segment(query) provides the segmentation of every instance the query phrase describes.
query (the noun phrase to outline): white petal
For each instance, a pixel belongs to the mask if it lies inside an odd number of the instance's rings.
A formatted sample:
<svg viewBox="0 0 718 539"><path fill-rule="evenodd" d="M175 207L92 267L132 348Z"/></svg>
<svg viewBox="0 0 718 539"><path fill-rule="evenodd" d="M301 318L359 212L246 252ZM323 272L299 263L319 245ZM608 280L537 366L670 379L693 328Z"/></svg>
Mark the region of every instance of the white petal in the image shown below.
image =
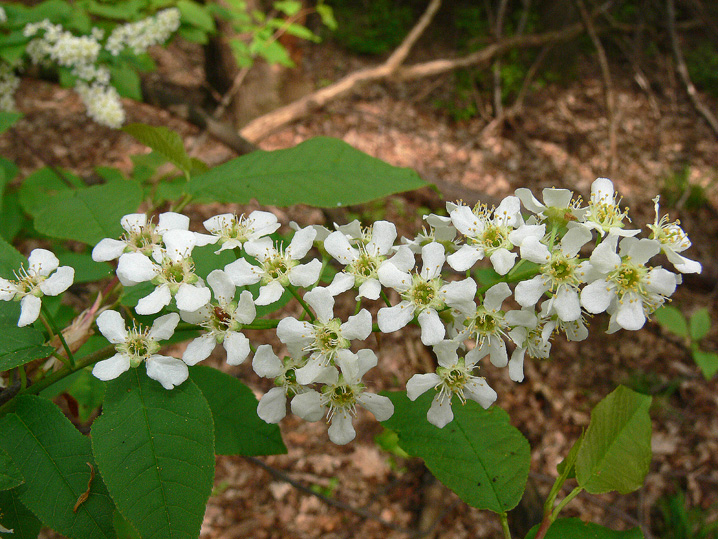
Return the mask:
<svg viewBox="0 0 718 539"><path fill-rule="evenodd" d="M397 305L392 307L386 307L379 310L377 316L377 320L379 328L383 333L390 333L398 330L406 326L412 319L414 315L414 307L409 301L403 301Z"/></svg>
<svg viewBox="0 0 718 539"><path fill-rule="evenodd" d="M476 237L480 234L484 227L477 217L472 211L470 207L464 205L460 205L455 210L450 212L452 222L458 231L468 237Z"/></svg>
<svg viewBox="0 0 718 539"><path fill-rule="evenodd" d="M181 311L180 314L182 320L190 324L199 325L210 320L211 316L213 313L213 308L208 304L195 311Z"/></svg>
<svg viewBox="0 0 718 539"><path fill-rule="evenodd" d="M641 298L634 294L630 293L625 293L618 307L615 317L617 324L627 330L638 330L642 328L646 321L643 305Z"/></svg>
<svg viewBox="0 0 718 539"><path fill-rule="evenodd" d="M378 254L383 255L387 254L390 250L397 236L396 226L392 223L387 221L376 221L372 228L372 236L370 241L367 245L367 250L370 254L374 255Z"/></svg>
<svg viewBox="0 0 718 539"><path fill-rule="evenodd" d="M445 249L443 245L437 242L433 242L422 247L422 253L423 265L420 275L428 280L436 278L440 274L446 259L445 254Z"/></svg>
<svg viewBox="0 0 718 539"><path fill-rule="evenodd" d="M247 253L261 261L263 261L277 253L271 238L266 237L258 240L245 243L244 248Z"/></svg>
<svg viewBox="0 0 718 539"><path fill-rule="evenodd" d="M553 306L560 319L566 322L574 321L579 319L581 315L581 307L578 292L574 289L568 286L560 286L553 300Z"/></svg>
<svg viewBox="0 0 718 539"><path fill-rule="evenodd" d="M166 212L159 215L158 224L156 228L156 232L164 236L169 230L181 230L186 231L189 229L190 219L188 216L173 212Z"/></svg>
<svg viewBox="0 0 718 539"><path fill-rule="evenodd" d="M256 374L261 377L270 378L274 378L280 375L284 371L282 362L273 351L272 346L268 344L263 344L258 347L252 361L252 367Z"/></svg>
<svg viewBox="0 0 718 539"><path fill-rule="evenodd" d="M163 234L163 241L166 247L165 251L168 257L174 262L178 262L190 256L197 243L197 236L192 232L187 230L175 229L171 229Z"/></svg>
<svg viewBox="0 0 718 539"><path fill-rule="evenodd" d="M615 296L615 291L609 287L605 279L601 279L589 284L582 289L580 298L581 304L587 311L593 314L597 314L605 311L609 306L612 300Z"/></svg>
<svg viewBox="0 0 718 539"><path fill-rule="evenodd" d="M296 380L301 385L308 385L316 382L320 382L319 378L321 378L322 374L327 374L327 366L323 365L323 359L319 356L317 356L308 360L306 364L295 371ZM333 367L329 367L329 370L336 373L336 369Z"/></svg>
<svg viewBox="0 0 718 539"><path fill-rule="evenodd" d="M418 314L418 322L421 328L421 339L422 343L428 346L436 344L442 341L445 335L445 328L437 312L433 309L428 309Z"/></svg>
<svg viewBox="0 0 718 539"><path fill-rule="evenodd" d="M573 257L577 255L582 247L589 241L591 240L593 236L590 230L584 227L574 227L569 229L560 242L562 252L569 257Z"/></svg>
<svg viewBox="0 0 718 539"><path fill-rule="evenodd" d="M372 413L378 421L386 421L394 414L394 408L393 404L389 398L368 392L363 392L357 399L358 402Z"/></svg>
<svg viewBox="0 0 718 539"><path fill-rule="evenodd" d="M408 272L415 266L415 259L414 254L406 245L398 247L394 256L381 264L383 265L389 263L394 265L398 269L403 272Z"/></svg>
<svg viewBox="0 0 718 539"><path fill-rule="evenodd" d="M28 266L29 272L38 275L47 276L59 266L59 261L53 253L45 249L34 249L30 254L28 258L29 265Z"/></svg>
<svg viewBox="0 0 718 539"><path fill-rule="evenodd" d="M249 324L253 322L256 317L256 309L252 295L248 290L244 290L240 295L240 299L235 312L235 317L241 324Z"/></svg>
<svg viewBox="0 0 718 539"><path fill-rule="evenodd" d="M221 234L225 230L231 227L235 220L234 214L230 213L224 213L212 217L202 222L205 229L214 234Z"/></svg>
<svg viewBox="0 0 718 539"><path fill-rule="evenodd" d="M702 273L702 267L701 263L682 256L670 249L664 249L665 254L669 260L674 266L676 270L683 274L690 273Z"/></svg>
<svg viewBox="0 0 718 539"><path fill-rule="evenodd" d="M449 340L444 340L434 345L433 350L437 357L437 360L440 366L446 368L453 368L458 362L457 350L460 345L459 341Z"/></svg>
<svg viewBox="0 0 718 539"><path fill-rule="evenodd" d="M529 280L519 282L516 286L515 291L515 299L522 307L531 307L535 305L548 288L548 287L544 282L544 277L541 275L537 275Z"/></svg>
<svg viewBox="0 0 718 539"><path fill-rule="evenodd" d="M291 402L291 408L293 413L303 419L310 422L319 421L324 416L325 410L321 403L321 396L316 390L310 390L305 393L301 393L295 396Z"/></svg>
<svg viewBox="0 0 718 539"><path fill-rule="evenodd" d="M450 399L440 399L438 393L434 398L430 407L427 413L427 417L428 421L437 427L442 428L452 421L454 417Z"/></svg>
<svg viewBox="0 0 718 539"><path fill-rule="evenodd" d="M621 261L620 257L616 252L616 236L609 236L596 247L590 257L590 262L593 267L604 274L606 274L610 272L620 265Z"/></svg>
<svg viewBox="0 0 718 539"><path fill-rule="evenodd" d="M181 384L187 379L189 374L187 365L182 361L173 357L154 355L146 360L147 375L151 378L157 381L166 389L171 389Z"/></svg>
<svg viewBox="0 0 718 539"><path fill-rule="evenodd" d="M284 292L284 289L278 281L273 281L260 288L258 297L255 301L255 305L269 305L279 300Z"/></svg>
<svg viewBox="0 0 718 539"><path fill-rule="evenodd" d="M374 367L378 364L378 359L375 353L370 349L362 349L356 353L359 368L358 372L358 376L360 379L365 375L367 371ZM342 354L342 351L337 352Z"/></svg>
<svg viewBox="0 0 718 539"><path fill-rule="evenodd" d="M521 202L517 196L508 196L504 198L496 209L494 215L494 221L498 220L503 223L510 226L516 226L519 222Z"/></svg>
<svg viewBox="0 0 718 539"><path fill-rule="evenodd" d="M260 281L262 272L261 268L251 265L248 261L243 258L240 258L235 261L225 266L224 270L232 281L237 286L245 286L254 284Z"/></svg>
<svg viewBox="0 0 718 539"><path fill-rule="evenodd" d="M526 239L531 238L535 238L541 240L545 234L545 224L535 225L529 225L525 224L509 233L509 241L516 246L522 246Z"/></svg>
<svg viewBox="0 0 718 539"><path fill-rule="evenodd" d="M495 271L500 275L505 275L513 268L516 259L518 255L503 248L500 248L491 255L490 258Z"/></svg>
<svg viewBox="0 0 718 539"><path fill-rule="evenodd" d="M126 253L120 257L117 269L117 274L120 279L124 278L130 281L137 283L148 281L155 277L157 273L155 264L148 257L143 254L138 252Z"/></svg>
<svg viewBox="0 0 718 539"><path fill-rule="evenodd" d="M147 315L157 313L171 302L171 293L168 285L164 284L154 289L148 296L147 296L139 300L135 309L138 314Z"/></svg>
<svg viewBox="0 0 718 539"><path fill-rule="evenodd" d="M377 272L378 278L381 284L394 289L400 292L404 292L410 288L412 282L412 278L410 274L402 271L394 265L390 263L380 265Z"/></svg>
<svg viewBox="0 0 718 539"><path fill-rule="evenodd" d="M265 211L255 210L249 214L247 221L253 232L250 236L252 239L256 239L274 232L281 226L274 214Z"/></svg>
<svg viewBox="0 0 718 539"><path fill-rule="evenodd" d="M544 204L538 201L533 194L528 188L519 188L515 190L515 195L520 199L523 204L525 208L534 213L538 214L542 212L545 208Z"/></svg>
<svg viewBox="0 0 718 539"><path fill-rule="evenodd" d="M372 278L367 280L359 287L358 292L357 299L364 297L371 300L375 300L380 297L381 289L381 283L376 279Z"/></svg>
<svg viewBox="0 0 718 539"><path fill-rule="evenodd" d="M540 264L546 264L551 258L549 250L545 244L541 243L540 238L533 236L529 236L521 243L520 250L521 258Z"/></svg>
<svg viewBox="0 0 718 539"><path fill-rule="evenodd" d="M312 247L315 238L317 234L317 231L311 227L307 227L296 232L285 252L291 259L298 260L304 257Z"/></svg>
<svg viewBox="0 0 718 539"><path fill-rule="evenodd" d="M357 259L359 254L358 250L351 246L346 235L338 231L330 233L324 242L324 246L327 252L334 258L342 264L347 265Z"/></svg>
<svg viewBox="0 0 718 539"><path fill-rule="evenodd" d="M648 290L665 296L669 296L673 294L679 281L677 279L677 275L669 271L662 268L654 268L648 273L647 286L646 284Z"/></svg>
<svg viewBox="0 0 718 539"><path fill-rule="evenodd" d="M509 375L511 379L516 382L522 382L524 378L523 366L525 355L525 349L520 347L515 349L513 353L509 362Z"/></svg>
<svg viewBox="0 0 718 539"><path fill-rule="evenodd" d="M508 356L505 343L502 337L493 335L488 338L489 340L488 347L490 356L490 360L493 365L498 368L502 368L506 366L508 362Z"/></svg>
<svg viewBox="0 0 718 539"><path fill-rule="evenodd" d="M227 353L227 364L234 366L242 364L246 359L250 352L250 343L247 337L243 333L230 331L226 333L223 343L223 345Z"/></svg>
<svg viewBox="0 0 718 539"><path fill-rule="evenodd" d="M426 374L415 374L407 381L406 385L407 395L410 400L414 401L421 395L427 391L434 388L441 382L441 378L436 373L428 373Z"/></svg>
<svg viewBox="0 0 718 539"><path fill-rule="evenodd" d="M127 246L125 242L118 240L109 238L105 238L98 243L93 249L91 257L94 261L99 262L113 260L119 257L124 251Z"/></svg>
<svg viewBox="0 0 718 539"><path fill-rule="evenodd" d="M558 208L568 208L572 198L573 192L567 189L549 188L544 188L542 192L543 199L546 206Z"/></svg>
<svg viewBox="0 0 718 539"><path fill-rule="evenodd" d="M613 204L614 187L612 181L607 178L598 178L592 183L591 190L591 199L593 203Z"/></svg>
<svg viewBox="0 0 718 539"><path fill-rule="evenodd" d="M470 379L464 387L464 392L466 397L471 399L478 403L485 409L490 407L497 397L497 393L487 384L483 378L475 377L471 377Z"/></svg>
<svg viewBox="0 0 718 539"><path fill-rule="evenodd" d="M118 353L110 358L96 363L91 373L97 378L103 381L107 381L115 379L130 368L130 360L129 356Z"/></svg>
<svg viewBox="0 0 718 539"><path fill-rule="evenodd" d="M322 263L317 259L313 259L306 264L301 264L291 268L288 274L288 279L292 285L302 287L307 287L317 282L321 273Z"/></svg>
<svg viewBox="0 0 718 539"><path fill-rule="evenodd" d="M211 298L211 293L209 288L205 287L201 287L185 283L182 283L179 288L175 297L178 309L191 312L197 310L210 302Z"/></svg>
<svg viewBox="0 0 718 539"><path fill-rule="evenodd" d="M325 323L333 318L334 298L330 291L325 288L317 287L308 292L305 293L303 299L311 306L320 322Z"/></svg>
<svg viewBox="0 0 718 539"><path fill-rule="evenodd" d="M268 423L273 424L279 423L286 415L286 393L283 387L274 387L267 392L260 400L257 409L257 415L263 420Z"/></svg>
<svg viewBox="0 0 718 539"><path fill-rule="evenodd" d="M170 313L157 318L154 322L148 333L148 337L156 341L167 340L172 336L180 319L179 315L176 313Z"/></svg>
<svg viewBox="0 0 718 539"><path fill-rule="evenodd" d="M142 228L147 225L147 218L146 214L142 213L135 213L126 215L121 218L121 225L124 230L128 232L138 234L142 232Z"/></svg>
<svg viewBox="0 0 718 539"><path fill-rule="evenodd" d="M372 327L372 318L370 312L363 308L360 312L355 315L349 317L347 321L340 326L341 333L344 338L351 340L366 340L371 333Z"/></svg>
<svg viewBox="0 0 718 539"><path fill-rule="evenodd" d="M5 301L9 301L13 300L16 295L18 291L18 285L13 282L6 279L0 277L0 300Z"/></svg>
<svg viewBox="0 0 718 539"><path fill-rule="evenodd" d="M334 277L331 283L326 287L329 291L333 297L334 296L338 295L350 289L354 286L355 282L355 278L353 275L342 272L338 272ZM376 299L375 297L370 299Z"/></svg>
<svg viewBox="0 0 718 539"><path fill-rule="evenodd" d="M61 266L53 274L44 281L39 284L40 290L46 295L51 296L55 296L67 290L73 283L75 271L71 266Z"/></svg>
<svg viewBox="0 0 718 539"><path fill-rule="evenodd" d="M207 277L207 283L212 290L216 299L225 304L230 303L233 299L236 291L236 287L232 280L226 272L216 269L209 273Z"/></svg>
<svg viewBox="0 0 718 539"><path fill-rule="evenodd" d="M473 303L477 288L476 282L470 278L458 281L453 281L442 287L445 297L446 303L451 306L469 302Z"/></svg>
<svg viewBox="0 0 718 539"><path fill-rule="evenodd" d="M39 316L41 309L41 299L33 295L25 295L21 301L21 313L18 322L18 327L23 327L35 322Z"/></svg>
<svg viewBox="0 0 718 539"><path fill-rule="evenodd" d="M651 258L660 252L660 244L658 241L645 238L642 238L633 245L629 252L633 262L637 264L644 264Z"/></svg>
<svg viewBox="0 0 718 539"><path fill-rule="evenodd" d="M188 345L182 357L182 359L187 365L192 366L206 359L213 351L217 343L215 337L212 333L206 333L191 341Z"/></svg>
<svg viewBox="0 0 718 539"><path fill-rule="evenodd" d="M483 303L485 308L491 311L500 311L504 300L510 296L511 296L511 290L507 283L503 282L502 283L498 283L487 290L485 294Z"/></svg>
<svg viewBox="0 0 718 539"><path fill-rule="evenodd" d="M97 318L96 321L98 328L102 334L110 343L117 344L127 342L128 334L124 320L119 312L110 310L102 312Z"/></svg>
<svg viewBox="0 0 718 539"><path fill-rule="evenodd" d="M343 409L337 410L332 419L328 432L329 437L332 442L338 445L344 445L350 442L356 437L356 433L352 423L353 416L347 411Z"/></svg>
<svg viewBox="0 0 718 539"><path fill-rule="evenodd" d="M281 320L277 327L277 335L281 342L286 344L293 343L300 343L303 345L310 343L314 338L314 329L312 325L305 321L300 321L294 318L288 317Z"/></svg>

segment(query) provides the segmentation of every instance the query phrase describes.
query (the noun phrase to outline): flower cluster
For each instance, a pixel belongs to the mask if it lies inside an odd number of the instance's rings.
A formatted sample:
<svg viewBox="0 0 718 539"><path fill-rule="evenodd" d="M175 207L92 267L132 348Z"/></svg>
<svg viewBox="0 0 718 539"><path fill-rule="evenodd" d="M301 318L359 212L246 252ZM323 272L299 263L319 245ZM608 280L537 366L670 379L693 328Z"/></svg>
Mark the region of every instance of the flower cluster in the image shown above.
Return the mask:
<svg viewBox="0 0 718 539"><path fill-rule="evenodd" d="M15 106L13 96L20 82L20 80L14 72L14 67L4 61L0 61L0 111L5 112L14 112Z"/></svg>
<svg viewBox="0 0 718 539"><path fill-rule="evenodd" d="M145 52L149 46L165 42L179 28L181 14L177 8L168 8L146 19L116 27L105 41L104 30L94 27L89 35L75 35L61 26L53 24L48 19L27 24L23 30L24 36L33 38L25 49L32 63L45 66L57 65L68 69L76 80L75 87L87 110L87 114L98 123L117 129L125 122L125 112L118 92L111 84L110 70L101 63L102 53L116 56L127 47L138 55ZM0 110L10 110L12 97L17 84L12 76L3 69L0 73Z"/></svg>
<svg viewBox="0 0 718 539"><path fill-rule="evenodd" d="M372 332L392 333L413 322L420 327L422 343L433 348L438 364L434 372L414 374L406 383L408 398L414 399L431 390L435 393L426 418L440 429L453 420L452 406L470 399L488 408L498 396L479 372L484 357L496 368L507 368L512 381L523 381L525 358L548 358L553 337L562 332L569 340L580 341L588 337L587 316L605 312L609 315L608 332L641 329L649 316L669 299L682 279L679 273L700 272L702 265L681 255L691 244L679 223L659 214L658 199L649 237L638 238L639 230L626 228L627 212L620 207L611 181L601 177L593 183L588 207L566 189L544 189L542 202L525 188L506 198L494 209L482 205L448 204L446 216L428 216L427 228L414 238L398 240L395 225L381 220L364 229L356 222L329 230L319 227L297 228L288 244L274 235L280 225L272 213L256 211L245 217L222 213L203 222L207 233L189 231L189 218L172 212L161 214L156 225L140 213L122 218L123 238L102 240L93 251L95 261L117 260L117 276L125 287L150 281L155 287L135 308L138 314L148 315L175 310L156 319L150 328L127 328L119 312L105 310L97 320L99 330L116 347L117 355L96 365L93 373L103 380L111 380L130 368L146 362L148 375L170 390L188 378L187 366L204 360L221 344L230 365L241 365L254 350L246 330L273 328L287 352L280 358L269 344L259 345L252 358L252 367L259 376L273 379L275 386L259 402L258 415L271 424L281 420L289 410L309 422L327 418L330 440L343 445L356 437L353 420L360 405L381 421L393 415L392 401L367 389L363 376L380 361L365 343ZM58 292L68 287L67 270L59 267L50 252L37 250L30 258L30 268L18 282L0 280L0 299L20 299L23 303L22 325L37 318L39 295ZM232 249L238 258L205 276L197 275L192 255L196 246L219 245L218 253ZM160 355L158 341L168 339L180 320L201 330L179 359ZM273 305L287 292L297 298L305 312L278 320L259 320L257 306ZM352 315L338 314L335 297L350 291L357 302ZM487 257L494 272L488 285L476 278L475 263ZM662 251L678 273L649 264ZM381 300L386 305L368 309L361 304ZM315 247L323 259L308 257ZM325 269L334 262L334 275Z"/></svg>

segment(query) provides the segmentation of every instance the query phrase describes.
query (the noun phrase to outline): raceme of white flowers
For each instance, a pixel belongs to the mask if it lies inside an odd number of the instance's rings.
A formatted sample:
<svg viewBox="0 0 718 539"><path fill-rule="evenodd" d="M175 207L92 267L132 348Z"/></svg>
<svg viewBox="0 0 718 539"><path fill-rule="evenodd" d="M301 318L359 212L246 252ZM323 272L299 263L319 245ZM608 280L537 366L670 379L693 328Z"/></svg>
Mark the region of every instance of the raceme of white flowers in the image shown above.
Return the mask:
<svg viewBox="0 0 718 539"><path fill-rule="evenodd" d="M91 34L77 36L58 25L53 24L47 19L26 25L23 32L26 37L32 37L25 50L32 63L45 66L55 65L67 68L76 79L75 89L81 97L89 116L98 123L114 128L120 128L125 120L125 112L118 92L111 84L110 70L101 63L102 52L116 56L126 49L131 49L134 54L142 54L151 46L166 42L180 26L180 11L176 8L169 8L140 21L117 26L103 43L104 33L101 29L93 28ZM13 110L13 95L19 81L14 74L14 66L0 65L0 110ZM0 16L0 24L5 21Z"/></svg>
<svg viewBox="0 0 718 539"><path fill-rule="evenodd" d="M504 199L497 208L448 203L448 217L432 215L425 218L427 227L415 237L398 240L394 224L380 220L363 229L357 221L334 229L292 226L295 231L288 244L272 235L280 226L273 214L259 210L247 215L220 214L203 222L207 233L189 231L189 217L171 212L160 214L156 225L143 214L128 214L121 221L125 234L119 239L104 238L92 251L95 261L117 260L117 277L125 287L149 281L155 288L137 304L136 313L145 315L177 310L157 318L151 328L127 327L119 313L105 310L97 320L99 329L117 349L117 355L96 365L93 373L106 381L145 361L148 374L169 389L187 379L187 367L205 359L221 344L230 365L242 364L254 349L246 330L275 327L286 352L279 357L271 345L258 343L251 364L257 375L272 379L276 385L259 400L258 416L273 424L285 417L288 409L308 422L326 418L330 440L343 445L356 437L353 422L359 405L383 421L393 414L391 400L369 391L362 377L381 362L365 342L372 332L394 333L412 322L420 326L422 343L433 348L438 364L435 372L414 374L406 384L409 399L434 392L426 419L441 429L453 419L453 407L471 399L488 408L498 397L483 376L484 358L495 368L507 368L512 381L523 381L525 358L548 358L553 337L561 332L571 341L587 338L586 316L605 312L609 315L608 332L641 329L650 315L671 297L683 273L700 273L701 264L682 255L691 243L679 223L661 215L657 197L655 221L648 225L649 237L637 238L640 230L628 228L628 215L620 206L611 180L600 178L594 182L587 207L567 189L544 189L541 202L526 188ZM23 301L22 325L36 320L41 294L55 294L69 287L65 268L58 268L46 251L30 257L30 270L22 270L18 281L0 280L0 299ZM219 245L218 253L232 248L238 259L205 275L196 274L192 254L195 246ZM160 355L158 341L170 338L180 318L201 330L179 359ZM301 301L305 313L277 321L257 319L256 306L274 304L287 290ZM484 257L496 274L492 285L482 285L471 272ZM357 303L351 316L335 312L336 296L350 292ZM678 273L649 263L661 252ZM326 285L318 283L332 261L336 272Z"/></svg>

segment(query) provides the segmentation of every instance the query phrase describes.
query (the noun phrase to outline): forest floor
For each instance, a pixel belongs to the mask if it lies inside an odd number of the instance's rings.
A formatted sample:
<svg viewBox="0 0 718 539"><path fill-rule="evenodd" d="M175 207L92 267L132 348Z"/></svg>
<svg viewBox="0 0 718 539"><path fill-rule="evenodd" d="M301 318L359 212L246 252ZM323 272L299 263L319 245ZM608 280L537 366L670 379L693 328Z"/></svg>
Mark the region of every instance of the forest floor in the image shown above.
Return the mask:
<svg viewBox="0 0 718 539"><path fill-rule="evenodd" d="M685 344L651 321L639 332L620 332L605 338L606 316L593 316L589 340L579 342L555 341L549 360L526 360L524 383L511 382L505 369L482 368L482 373L499 395L495 404L508 412L514 425L528 438L532 449L531 474L526 498L513 522L519 538L540 516L541 503L556 477L556 467L589 422L591 407L621 383L653 395L653 458L645 486L631 495L581 495L566 508L564 516L576 516L620 530L640 525L646 537L659 537L660 499L684 491L687 507L703 509L715 519L718 507L718 377L705 381ZM426 179L467 200L480 192L497 201L523 186L538 194L543 187L569 188L587 198L594 178L607 175L608 148L602 84L597 65L587 58L576 81L532 91L521 114L503 125L491 125L482 117L456 123L432 103L452 90L452 78L371 85L260 141L262 149L285 148L317 135L338 137L359 149L392 164L416 169ZM401 458L383 451L374 440L383 428L368 414L359 412L356 440L344 447L329 443L324 422L308 423L289 416L280 425L289 453L260 459L278 471L361 512L331 506L315 496L301 492L248 459L225 456L217 457L216 481L201 533L202 539L269 538L404 538L412 535L447 539L500 537L499 521L491 514L471 508L431 478L420 460ZM664 83L650 97L633 82L630 66L613 63L618 129L617 175L612 178L638 227L654 221L653 196L670 191L661 209L680 221L695 244L687 256L700 260L706 269L702 278L687 277L672 301L686 316L705 306L718 321L716 262L718 243L718 141L694 111L683 90L667 71L659 75ZM18 93L19 109L26 114L16 128L23 138L0 137L0 153L13 157L25 174L49 162L86 175L98 164L130 168L129 156L146 150L125 134L100 127L86 118L75 93L49 83L25 78ZM421 344L417 328L411 327L399 335L385 335L377 347L380 365L369 381L374 390L402 389L412 373L433 371L432 354ZM413 235L422 227L421 213L440 210L446 202L429 188L348 210L346 219L387 219L398 223L400 234ZM307 52L305 74L318 84L373 61L319 46ZM186 84L199 84L201 74L195 50L156 51L162 76L182 76ZM125 101L129 120L167 126L180 132L190 147L198 135L198 129L152 106ZM218 353L205 363L228 370L261 393L269 388L247 364L228 368ZM322 213L309 207L270 208L282 221L321 222ZM235 155L211 138L196 149L196 155L214 165ZM247 211L258 206L189 206L194 223L222 211ZM718 347L718 325L714 325L703 347L715 351ZM249 337L257 344L266 337L279 350L279 342L258 333ZM688 195L692 185L701 188L697 204Z"/></svg>

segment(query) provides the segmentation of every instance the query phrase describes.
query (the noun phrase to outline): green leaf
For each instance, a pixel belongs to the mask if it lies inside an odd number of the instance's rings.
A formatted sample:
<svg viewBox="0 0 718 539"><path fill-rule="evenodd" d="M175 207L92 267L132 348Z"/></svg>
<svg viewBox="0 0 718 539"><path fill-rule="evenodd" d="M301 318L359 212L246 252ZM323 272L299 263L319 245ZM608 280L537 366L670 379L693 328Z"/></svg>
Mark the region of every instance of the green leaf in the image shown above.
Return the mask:
<svg viewBox="0 0 718 539"><path fill-rule="evenodd" d="M214 20L205 7L195 2L188 0L179 0L176 5L180 11L181 17L181 21L185 24L194 26L208 33L213 33L215 30L215 25Z"/></svg>
<svg viewBox="0 0 718 539"><path fill-rule="evenodd" d="M120 96L129 98L138 101L142 101L141 81L138 73L126 64L122 64L121 66L110 66L111 83L117 90Z"/></svg>
<svg viewBox="0 0 718 539"><path fill-rule="evenodd" d="M585 433L581 433L583 434L577 439L565 459L560 462L557 466L558 473L562 476L564 481L570 478L575 478L575 464L578 454L578 452L582 444Z"/></svg>
<svg viewBox="0 0 718 539"><path fill-rule="evenodd" d="M189 191L202 201L244 204L255 198L261 205L287 206L301 203L319 207L335 207L362 203L395 193L419 188L425 185L416 172L406 168L395 167L355 149L341 140L324 137L318 137L304 142L293 148L273 151L257 151L234 159L190 180Z"/></svg>
<svg viewBox="0 0 718 539"><path fill-rule="evenodd" d="M121 514L116 510L113 518L113 522L118 539L141 539L140 535L134 527L127 520L123 518Z"/></svg>
<svg viewBox="0 0 718 539"><path fill-rule="evenodd" d="M0 111L0 135L12 127L19 119L23 117L23 114L14 112Z"/></svg>
<svg viewBox="0 0 718 539"><path fill-rule="evenodd" d="M89 253L77 253L56 248L55 253L58 258L61 266L72 266L75 270L75 274L73 283L78 283L95 282L111 275L113 270L111 266L107 263L94 261Z"/></svg>
<svg viewBox="0 0 718 539"><path fill-rule="evenodd" d="M113 504L98 473L91 481L91 466L95 467L88 438L80 434L51 401L35 396L21 396L16 398L14 413L8 414L0 420L0 445L11 457L24 476L25 483L16 488L20 500L40 518L44 524L69 537L80 539L114 538L115 534L112 525ZM81 496L88 491L88 482L90 486L87 498L82 504L76 505Z"/></svg>
<svg viewBox="0 0 718 539"><path fill-rule="evenodd" d="M183 39L190 42L201 44L207 44L209 40L208 36L206 32L198 28L186 26L181 26L178 31L178 35Z"/></svg>
<svg viewBox="0 0 718 539"><path fill-rule="evenodd" d="M27 266L28 261L25 257L3 238L0 236L0 277L3 277L7 279L15 279L15 273L19 270L22 265Z"/></svg>
<svg viewBox="0 0 718 539"><path fill-rule="evenodd" d="M65 171L62 171L63 177L61 178L55 170L46 167L38 170L25 178L20 189L19 194L20 203L23 208L28 214L33 215L40 208L44 207L47 203L46 198L68 190L72 187L81 189L84 185L79 178ZM72 185L70 187L63 178Z"/></svg>
<svg viewBox="0 0 718 539"><path fill-rule="evenodd" d="M327 5L323 4L318 4L315 9L320 16L322 23L326 26L331 30L336 30L338 26L331 7Z"/></svg>
<svg viewBox="0 0 718 539"><path fill-rule="evenodd" d="M23 365L33 360L48 357L55 349L44 345L44 337L41 332L31 327L23 327L5 326L0 328L0 371L5 371L18 366Z"/></svg>
<svg viewBox="0 0 718 539"><path fill-rule="evenodd" d="M551 526L545 535L545 539L643 539L643 535L639 527L624 531L615 531L593 523L585 523L577 518L565 518L556 520ZM527 535L525 539L533 539L538 531L539 525L535 525Z"/></svg>
<svg viewBox="0 0 718 539"><path fill-rule="evenodd" d="M11 457L4 450L0 449L0 491L12 489L22 484L24 481L22 474L14 463ZM0 510L0 522L2 522L2 513Z"/></svg>
<svg viewBox="0 0 718 539"><path fill-rule="evenodd" d="M188 174L191 170L192 166L190 158L186 152L182 139L177 133L165 127L160 126L158 127L137 123L133 123L121 128L127 133L139 141L162 155L179 169Z"/></svg>
<svg viewBox="0 0 718 539"><path fill-rule="evenodd" d="M66 190L44 198L42 205L30 212L34 218L34 224L37 231L53 238L68 239L94 245L104 238L116 238L123 232L120 223L122 217L137 210L142 198L141 188L135 182L129 181L124 182L114 181L109 183L76 190Z"/></svg>
<svg viewBox="0 0 718 539"><path fill-rule="evenodd" d="M687 322L680 310L673 306L669 305L665 305L654 312L654 316L660 325L672 332L682 337L688 337L689 335Z"/></svg>
<svg viewBox="0 0 718 539"><path fill-rule="evenodd" d="M199 386L208 402L213 415L215 432L215 454L251 456L282 454L287 452L278 426L266 423L257 416L258 401L250 389L236 378L210 367L197 366L189 368L191 379Z"/></svg>
<svg viewBox="0 0 718 539"><path fill-rule="evenodd" d="M690 321L690 335L692 340L698 341L704 338L710 330L711 326L711 322L710 315L707 308L702 308L692 314Z"/></svg>
<svg viewBox="0 0 718 539"><path fill-rule="evenodd" d="M619 387L597 404L591 413L591 420L578 454L575 466L578 484L590 493L597 494L615 490L622 494L628 493L640 488L649 469L651 457L651 423L649 412L652 397L637 393L623 386Z"/></svg>
<svg viewBox="0 0 718 539"><path fill-rule="evenodd" d="M718 354L699 350L693 350L693 357L695 362L699 367L706 380L710 380L718 371Z"/></svg>
<svg viewBox="0 0 718 539"><path fill-rule="evenodd" d="M427 421L426 414L433 397L432 393L426 393L413 402L409 400L404 392L387 392L395 407L394 415L382 424L398 434L400 447L411 455L423 458L434 476L471 506L500 513L514 508L521 499L528 475L530 461L529 444L520 432L510 424L508 414L496 406L486 411L472 400L463 405L453 402L454 420L441 430Z"/></svg>
<svg viewBox="0 0 718 539"><path fill-rule="evenodd" d="M17 327L17 323L20 317L20 303L12 301L10 302L0 301L0 330L4 330L5 327Z"/></svg>
<svg viewBox="0 0 718 539"><path fill-rule="evenodd" d="M13 529L13 534L5 536L10 539L35 539L39 534L42 524L32 512L20 501L17 490L0 491L0 519L0 524L9 529Z"/></svg>
<svg viewBox="0 0 718 539"><path fill-rule="evenodd" d="M21 230L31 228L29 220L27 220L23 213L19 203L18 190L14 190L4 193L0 202L0 236L7 241L12 242Z"/></svg>
<svg viewBox="0 0 718 539"><path fill-rule="evenodd" d="M214 442L212 416L207 402L199 389L191 380L170 391L165 390L158 382L147 377L144 368L132 369L107 384L103 413L92 425L92 444L99 468L119 511L137 530L144 539L196 539L199 533L206 505L213 484L214 462Z"/></svg>
<svg viewBox="0 0 718 539"><path fill-rule="evenodd" d="M291 17L299 12L302 6L301 1L291 0L282 0L278 1L273 2L273 8Z"/></svg>

